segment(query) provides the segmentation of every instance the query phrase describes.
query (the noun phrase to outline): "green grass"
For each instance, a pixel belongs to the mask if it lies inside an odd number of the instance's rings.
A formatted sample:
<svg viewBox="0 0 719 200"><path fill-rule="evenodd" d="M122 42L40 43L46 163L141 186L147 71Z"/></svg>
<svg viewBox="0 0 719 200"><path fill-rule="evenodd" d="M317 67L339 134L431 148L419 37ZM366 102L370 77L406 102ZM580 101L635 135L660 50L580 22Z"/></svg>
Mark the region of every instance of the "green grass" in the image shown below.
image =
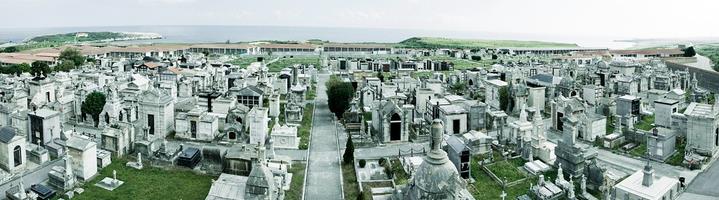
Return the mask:
<svg viewBox="0 0 719 200"><path fill-rule="evenodd" d="M695 49L698 55L699 54L705 56L711 60L713 64L713 68L715 71L719 71L719 46L715 45L702 45Z"/></svg>
<svg viewBox="0 0 719 200"><path fill-rule="evenodd" d="M360 196L359 186L353 164L341 164L343 179L343 192L346 200L347 199L358 199L358 196ZM368 195L364 195L366 199Z"/></svg>
<svg viewBox="0 0 719 200"><path fill-rule="evenodd" d="M505 179L505 177L508 182L513 182L521 179L526 177L524 173L523 173L516 168L522 165L520 164L518 165L519 162L515 161L516 159L515 160L511 160L505 161L504 160L496 162L492 165L488 165L487 168L499 178L504 180Z"/></svg>
<svg viewBox="0 0 719 200"><path fill-rule="evenodd" d="M283 68L290 67L295 64L312 65L319 69L320 67L320 57L318 56L296 56L292 57L286 56L285 57L281 57L278 61L268 64L267 67L268 67L270 72L280 72Z"/></svg>
<svg viewBox="0 0 719 200"><path fill-rule="evenodd" d="M474 157L471 163L471 173L476 182L470 187L468 189L475 199L500 199L500 195L502 192L502 186L490 178L490 176L480 169L480 165L477 163L478 159ZM537 177L529 177L518 184L506 188L507 198L505 199L516 199L516 197L526 194L529 190L530 184L537 184ZM556 171L553 176L551 171L544 174L546 176L545 180L553 181L556 176ZM511 163L515 161L511 161L507 163Z"/></svg>
<svg viewBox="0 0 719 200"><path fill-rule="evenodd" d="M245 68L251 64L251 63L256 62L258 57L264 57L264 60L267 61L274 59L271 57L266 56L246 55L242 55L229 62L231 64L239 66L242 68Z"/></svg>
<svg viewBox="0 0 719 200"><path fill-rule="evenodd" d="M654 128L652 124L653 124L655 120L655 116L654 115L650 115L642 117L642 121L641 119L635 126L638 130L639 129L647 131L652 130L652 128Z"/></svg>
<svg viewBox="0 0 719 200"><path fill-rule="evenodd" d="M298 130L300 141L299 149L306 149L308 148L309 138L310 137L313 117L314 104L310 103L308 103L305 107L302 121Z"/></svg>
<svg viewBox="0 0 719 200"><path fill-rule="evenodd" d="M397 46L405 48L476 48L487 48L510 47L577 47L577 44L559 43L552 42L530 41L504 40L492 40L470 39L457 39L433 37L413 37L399 43Z"/></svg>
<svg viewBox="0 0 719 200"><path fill-rule="evenodd" d="M372 112L364 112L363 115L363 117L365 121L372 120Z"/></svg>
<svg viewBox="0 0 719 200"><path fill-rule="evenodd" d="M391 170L393 171L395 183L397 185L403 185L408 183L410 176L404 170L399 160L400 159L394 159L390 162L391 164Z"/></svg>
<svg viewBox="0 0 719 200"><path fill-rule="evenodd" d="M311 86L307 92L306 99L307 100L314 100L316 97L316 84L311 84Z"/></svg>
<svg viewBox="0 0 719 200"><path fill-rule="evenodd" d="M683 166L684 157L686 144L685 142L678 139L677 138L676 145L676 149L677 151L665 161L668 164L676 166Z"/></svg>
<svg viewBox="0 0 719 200"><path fill-rule="evenodd" d="M295 162L294 164L293 162L291 169L288 170L288 172L293 174L292 179L290 185L290 190L287 191L285 195L285 199L288 200L298 200L302 199L302 197L304 190L304 180L306 165L305 163Z"/></svg>
<svg viewBox="0 0 719 200"><path fill-rule="evenodd" d="M644 157L646 156L647 148L646 144L643 143L641 144L629 151L629 154L635 156L640 157Z"/></svg>
<svg viewBox="0 0 719 200"><path fill-rule="evenodd" d="M194 172L187 169L165 169L147 166L143 170L138 170L125 166L127 161L124 159L115 159L110 165L100 171L99 175L91 181L83 186L85 192L74 197L73 199L80 200L94 200L98 199L111 200L116 199L121 200L130 199L139 200L166 199L170 198L191 200L192 199L205 199L211 186L212 180L218 178L215 176L205 175ZM113 170L117 170L117 178L125 183L112 192L93 185L105 177L112 177Z"/></svg>

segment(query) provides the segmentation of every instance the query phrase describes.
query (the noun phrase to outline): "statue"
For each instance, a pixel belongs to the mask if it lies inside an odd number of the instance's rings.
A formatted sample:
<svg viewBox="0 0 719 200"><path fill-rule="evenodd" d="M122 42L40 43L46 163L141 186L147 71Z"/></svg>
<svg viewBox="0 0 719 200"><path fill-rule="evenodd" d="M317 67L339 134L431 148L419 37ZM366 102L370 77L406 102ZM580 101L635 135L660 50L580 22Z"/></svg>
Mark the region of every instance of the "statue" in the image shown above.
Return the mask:
<svg viewBox="0 0 719 200"><path fill-rule="evenodd" d="M580 183L580 187L582 194L586 194L587 193L586 186L586 177L587 176L583 175Z"/></svg>

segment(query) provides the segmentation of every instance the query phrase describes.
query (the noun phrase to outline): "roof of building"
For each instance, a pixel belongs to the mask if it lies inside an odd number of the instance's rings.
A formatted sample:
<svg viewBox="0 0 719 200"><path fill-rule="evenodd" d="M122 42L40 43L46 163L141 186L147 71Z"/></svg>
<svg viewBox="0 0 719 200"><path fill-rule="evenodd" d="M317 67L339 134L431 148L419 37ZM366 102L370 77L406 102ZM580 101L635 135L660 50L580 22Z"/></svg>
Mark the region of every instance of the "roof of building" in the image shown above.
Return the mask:
<svg viewBox="0 0 719 200"><path fill-rule="evenodd" d="M699 117L713 117L715 114L714 110L712 105L701 103L692 102L687 108L684 113L684 114L688 116Z"/></svg>
<svg viewBox="0 0 719 200"><path fill-rule="evenodd" d="M1 128L0 129L0 141L2 141L4 143L9 143L16 135L16 130L10 127L3 127Z"/></svg>
<svg viewBox="0 0 719 200"><path fill-rule="evenodd" d="M661 98L656 100L653 102L657 103L669 105L673 105L679 103L679 101L674 99Z"/></svg>
<svg viewBox="0 0 719 200"><path fill-rule="evenodd" d="M653 183L647 187L642 184L644 173L641 169L637 171L616 185L616 188L635 195L645 199L662 199L662 195L666 194L670 190L675 187L676 187L679 182L678 179L661 176L653 176Z"/></svg>
<svg viewBox="0 0 719 200"><path fill-rule="evenodd" d="M443 105L439 106L440 110L444 113L447 114L464 114L468 112L463 108L462 107L457 105L452 104L450 105Z"/></svg>
<svg viewBox="0 0 719 200"><path fill-rule="evenodd" d="M97 145L93 142L89 140L78 137L71 137L66 141L66 145L68 148L72 148L78 150L87 150Z"/></svg>
<svg viewBox="0 0 719 200"><path fill-rule="evenodd" d="M244 199L243 197L248 177L222 173L213 183L205 200L233 200Z"/></svg>
<svg viewBox="0 0 719 200"><path fill-rule="evenodd" d="M681 49L677 48L673 48L669 49L657 49L637 50L610 50L609 52L612 54L625 54L623 55L630 54L651 55L658 54L667 54L671 55L676 54L684 54L684 53Z"/></svg>
<svg viewBox="0 0 719 200"><path fill-rule="evenodd" d="M495 79L491 80L489 80L485 81L493 85L498 86L506 86L508 85L507 82L501 80Z"/></svg>
<svg viewBox="0 0 719 200"><path fill-rule="evenodd" d="M42 108L32 112L27 113L36 116L41 117L46 119L47 118L53 117L59 114L59 112L50 109L44 108Z"/></svg>

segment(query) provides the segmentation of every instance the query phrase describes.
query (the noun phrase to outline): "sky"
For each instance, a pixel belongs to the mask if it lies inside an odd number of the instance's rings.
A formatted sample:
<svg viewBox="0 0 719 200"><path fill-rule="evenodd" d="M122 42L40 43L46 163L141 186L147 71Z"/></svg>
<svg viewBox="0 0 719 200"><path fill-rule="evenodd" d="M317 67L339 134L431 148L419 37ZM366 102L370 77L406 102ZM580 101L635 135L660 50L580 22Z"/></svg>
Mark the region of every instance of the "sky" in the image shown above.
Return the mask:
<svg viewBox="0 0 719 200"><path fill-rule="evenodd" d="M0 0L0 28L111 26L144 25L258 25L281 26L381 28L466 31L557 35L620 37L625 38L678 38L719 36L719 1L713 0L505 0L257 0L253 1L245 0Z"/></svg>

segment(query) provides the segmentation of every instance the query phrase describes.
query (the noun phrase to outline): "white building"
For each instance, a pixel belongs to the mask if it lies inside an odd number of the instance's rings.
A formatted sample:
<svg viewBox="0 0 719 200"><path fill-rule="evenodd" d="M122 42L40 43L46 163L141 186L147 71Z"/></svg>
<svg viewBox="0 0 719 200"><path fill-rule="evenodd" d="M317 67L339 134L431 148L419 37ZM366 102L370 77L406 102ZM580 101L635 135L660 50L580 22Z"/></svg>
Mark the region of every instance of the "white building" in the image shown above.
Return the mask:
<svg viewBox="0 0 719 200"><path fill-rule="evenodd" d="M273 142L272 144L274 148L289 149L298 149L299 147L300 138L297 135L297 126L279 125L279 122L277 122L272 129L271 137Z"/></svg>
<svg viewBox="0 0 719 200"><path fill-rule="evenodd" d="M77 177L83 180L89 180L94 177L97 173L97 152L96 143L89 140L77 137L70 137L66 142L68 153L72 158L72 167Z"/></svg>
<svg viewBox="0 0 719 200"><path fill-rule="evenodd" d="M15 129L8 127L2 127L0 130L0 167L10 172L16 172L25 168L26 162L26 141L24 135L18 135Z"/></svg>
<svg viewBox="0 0 719 200"><path fill-rule="evenodd" d="M208 114L203 108L197 107L187 113L178 114L175 120L175 125L176 137L192 140L208 141L212 141L219 133L219 121L217 117L213 115Z"/></svg>
<svg viewBox="0 0 719 200"><path fill-rule="evenodd" d="M489 105L492 109L496 110L500 110L500 90L501 88L505 88L509 85L505 82L500 80L494 79L493 80L489 80L485 81L487 82L485 90L485 103Z"/></svg>
<svg viewBox="0 0 719 200"><path fill-rule="evenodd" d="M679 194L679 181L674 178L655 176L653 168L648 164L643 170L634 173L615 186L615 195L613 199L634 200L672 200L677 198Z"/></svg>
<svg viewBox="0 0 719 200"><path fill-rule="evenodd" d="M160 89L155 88L151 88L143 92L140 96L140 100L139 117L140 123L137 127L141 129L147 129L148 138L144 138L149 141L157 139L164 139L170 131L174 130L174 124L175 120L174 113L174 105L172 97L166 92Z"/></svg>
<svg viewBox="0 0 719 200"><path fill-rule="evenodd" d="M267 117L268 113L268 109L260 106L256 106L250 110L250 111L247 115L247 125L249 129L250 140L250 144L255 144L264 145L268 132L268 126L269 118Z"/></svg>
<svg viewBox="0 0 719 200"><path fill-rule="evenodd" d="M693 150L701 154L713 156L719 148L719 109L718 109L711 105L700 103L692 102L687 108L684 113L687 118L687 139L686 150Z"/></svg>

